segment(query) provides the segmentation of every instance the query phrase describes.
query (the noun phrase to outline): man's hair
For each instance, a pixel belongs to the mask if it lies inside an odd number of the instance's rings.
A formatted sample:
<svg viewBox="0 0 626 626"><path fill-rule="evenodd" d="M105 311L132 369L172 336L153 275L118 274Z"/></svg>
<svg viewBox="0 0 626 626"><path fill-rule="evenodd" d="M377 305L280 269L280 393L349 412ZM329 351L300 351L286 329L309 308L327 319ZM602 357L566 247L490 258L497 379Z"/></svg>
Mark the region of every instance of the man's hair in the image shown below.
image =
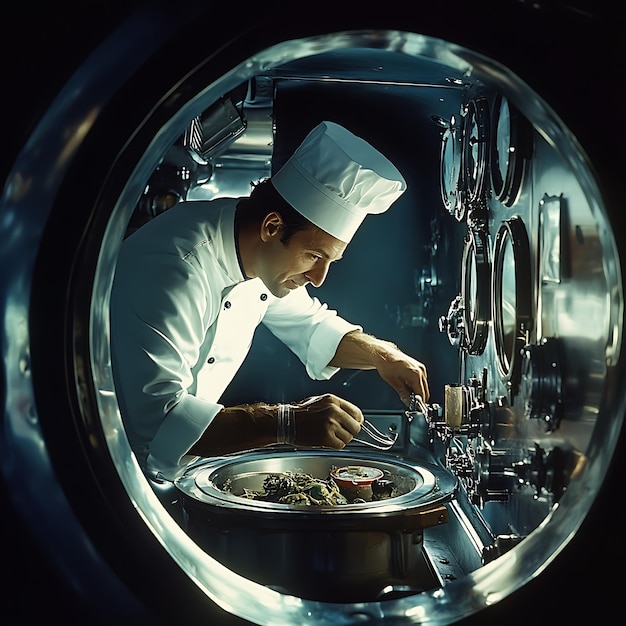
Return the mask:
<svg viewBox="0 0 626 626"><path fill-rule="evenodd" d="M284 230L281 240L285 244L297 232L305 230L314 226L311 222L291 206L277 191L269 178L252 184L252 190L249 197L240 200L237 209L242 220L249 221L256 221L260 223L266 215L272 211L280 212L284 225Z"/></svg>

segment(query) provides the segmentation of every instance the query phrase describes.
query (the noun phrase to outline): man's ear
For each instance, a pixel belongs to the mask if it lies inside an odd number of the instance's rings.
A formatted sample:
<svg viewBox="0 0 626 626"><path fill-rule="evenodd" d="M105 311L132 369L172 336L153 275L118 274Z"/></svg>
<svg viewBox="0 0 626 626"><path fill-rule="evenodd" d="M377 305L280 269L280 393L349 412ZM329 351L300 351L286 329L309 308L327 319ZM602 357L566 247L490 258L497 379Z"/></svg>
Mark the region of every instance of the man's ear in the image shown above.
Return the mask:
<svg viewBox="0 0 626 626"><path fill-rule="evenodd" d="M278 212L272 211L266 215L261 224L261 238L263 241L267 241L275 237L279 237L283 226L282 216Z"/></svg>

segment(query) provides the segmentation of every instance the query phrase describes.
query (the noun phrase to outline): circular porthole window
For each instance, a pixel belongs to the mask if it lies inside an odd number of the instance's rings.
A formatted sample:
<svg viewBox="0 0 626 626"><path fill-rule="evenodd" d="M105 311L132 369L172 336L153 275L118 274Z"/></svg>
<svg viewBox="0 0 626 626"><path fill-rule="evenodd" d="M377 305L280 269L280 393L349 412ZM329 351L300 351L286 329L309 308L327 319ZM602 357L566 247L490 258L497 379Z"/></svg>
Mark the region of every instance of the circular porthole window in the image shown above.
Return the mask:
<svg viewBox="0 0 626 626"><path fill-rule="evenodd" d="M467 192L467 200L470 204L475 202L482 196L485 191L490 141L490 133L489 108L487 99L483 97L473 99L468 103L464 126L463 143L463 161L464 175Z"/></svg>
<svg viewBox="0 0 626 626"><path fill-rule="evenodd" d="M216 20L212 7L198 7L185 18L179 5L158 15L139 13L83 63L33 130L11 173L1 201L5 265L0 289L4 308L4 346L7 398L2 433L4 478L39 541L82 597L89 596L99 616L114 616L110 623L147 623L143 609L165 621L272 624L453 623L498 604L542 574L580 527L607 472L610 456L616 448L624 405L621 345L623 304L620 264L610 224L590 166L565 126L532 89L496 61L442 40L441 15L412 19L408 14L399 31L376 26L351 32L344 21L332 31L326 15L286 30L262 21ZM393 587L386 596L353 603L312 601L257 583L231 570L201 548L169 514L157 489L141 471L126 438L111 368L109 306L111 285L121 244L137 206L157 213L207 174L205 193L219 195L235 180L238 191L270 166L274 125L285 118L273 98L305 80L320 91L292 115L327 114L344 95L328 92L328 85L350 85L375 104L364 113L362 97L345 116L346 124L360 113L363 126L376 127L408 171L427 172L434 194L422 198L420 185L411 186L412 207L441 206L439 185L449 212L459 219L459 171L469 175L472 201L484 194L487 116L486 103L474 100L469 109L466 154L462 158L457 132L440 147L438 135L426 151L410 132L437 107L446 115L468 76L507 92L560 153L582 188L578 206L587 202L593 219L578 228L573 244L595 243L582 251L603 256L594 268L604 277L608 293L593 300L606 323L592 339L603 350L602 370L582 382L606 385L594 397L594 436L576 476L556 508L521 542L468 533L474 551L462 569L442 555L438 562L447 567L434 589ZM532 326L533 299L529 235L521 218L502 222L494 241L491 298L483 296L489 269L489 237L473 232L464 249L463 279L472 354L481 355L493 336L499 373L514 395L519 382L519 352ZM186 167L173 169L176 194L154 172L165 171L173 147L195 150ZM416 233L403 229L408 245L397 246L398 267L404 267ZM238 110L221 104L246 102L245 131L240 133ZM475 545L492 540L488 553L500 555L484 564ZM239 137L234 149L221 153L224 137ZM405 565L396 549L389 551L399 570ZM437 180L440 156L447 161ZM568 307L567 293L556 304ZM493 333L488 334L490 301ZM448 77L459 78L451 89Z"/></svg>
<svg viewBox="0 0 626 626"><path fill-rule="evenodd" d="M512 206L515 202L519 195L526 166L532 152L532 129L528 121L504 95L498 94L494 101L492 118L493 138L490 148L490 170L492 187L495 197L506 206Z"/></svg>
<svg viewBox="0 0 626 626"><path fill-rule="evenodd" d="M514 217L502 223L496 235L494 246L494 261L492 287L492 300L495 349L499 373L508 386L511 396L515 396L519 390L521 359L521 351L528 342L528 336L533 321L532 298L532 283L529 242L525 226L521 219Z"/></svg>
<svg viewBox="0 0 626 626"><path fill-rule="evenodd" d="M446 210L453 216L462 222L465 211L465 206L463 189L465 179L462 168L463 132L455 116L452 116L448 128L443 132L441 143L440 170L440 187L443 204Z"/></svg>
<svg viewBox="0 0 626 626"><path fill-rule="evenodd" d="M464 328L465 346L469 354L482 354L486 346L491 317L491 270L489 240L487 232L470 229L465 238L461 269L461 278L463 301Z"/></svg>

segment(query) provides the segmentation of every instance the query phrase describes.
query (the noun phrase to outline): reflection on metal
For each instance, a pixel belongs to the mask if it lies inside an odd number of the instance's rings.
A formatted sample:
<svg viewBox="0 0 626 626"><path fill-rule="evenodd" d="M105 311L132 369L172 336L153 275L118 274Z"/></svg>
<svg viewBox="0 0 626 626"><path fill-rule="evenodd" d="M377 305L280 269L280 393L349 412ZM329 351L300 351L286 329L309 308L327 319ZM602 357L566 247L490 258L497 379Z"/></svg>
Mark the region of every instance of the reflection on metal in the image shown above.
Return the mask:
<svg viewBox="0 0 626 626"><path fill-rule="evenodd" d="M437 214L430 221L430 239L424 246L422 254L415 259L417 267L414 271L414 291L417 301L412 301L403 306L400 311L398 323L401 328L418 327L427 328L433 323L433 311L435 302L441 287L440 270L438 266L441 262L441 248L442 238L440 218Z"/></svg>
<svg viewBox="0 0 626 626"><path fill-rule="evenodd" d="M445 399L443 411L436 405L429 405L426 410L412 406L407 413L415 417L421 415L427 422L430 442L438 442L443 447L445 464L459 480L464 494L470 504L481 509L488 503L507 502L517 489L531 475L517 471L514 465L527 466L527 454L520 459L518 452L504 447L498 447L494 426L498 416L498 409L487 398L489 388L486 368L480 378L472 377L467 384L454 383L445 386Z"/></svg>
<svg viewBox="0 0 626 626"><path fill-rule="evenodd" d="M545 338L538 344L525 346L522 351L521 380L521 387L520 394L525 404L525 414L528 418L541 420L545 423L547 432L551 432L557 429L562 419L564 406L562 375L561 370L562 368L558 338Z"/></svg>
<svg viewBox="0 0 626 626"><path fill-rule="evenodd" d="M531 486L534 491L534 496L540 498L546 492L550 493L554 502L558 502L564 493L570 481L575 475L578 467L584 462L580 455L570 450L566 450L556 445L548 452L536 442L533 450L529 451L524 460L513 464L513 469L519 480Z"/></svg>
<svg viewBox="0 0 626 626"><path fill-rule="evenodd" d="M467 410L468 400L463 386L459 384L446 384L444 388L444 420L448 428L454 433L460 429L464 414L468 412Z"/></svg>
<svg viewBox="0 0 626 626"><path fill-rule="evenodd" d="M344 602L373 601L382 596L389 597L388 586L392 586L397 594L401 585L413 594L439 587L434 567L423 550L424 530L448 522L448 512L443 503L451 498L456 481L448 472L434 465L409 463L383 454L361 451L300 450L278 447L252 451L199 463L175 482L182 493L189 521L189 534L208 552L235 571L272 588L313 600ZM307 505L248 498L250 492L262 492L268 477L301 474L327 481L335 468L358 465L378 470L385 481L391 485L390 497L373 496L373 484L368 496L359 492L356 499L345 504Z"/></svg>
<svg viewBox="0 0 626 626"><path fill-rule="evenodd" d="M568 257L563 228L565 206L563 196L551 196L545 195L540 202L539 213L540 226L539 249L539 260L540 282L545 283L561 283L564 271L567 276L567 265Z"/></svg>
<svg viewBox="0 0 626 626"><path fill-rule="evenodd" d="M446 316L441 316L438 321L439 332L446 333L450 344L456 347L461 347L465 340L465 319L463 297L458 294L451 302Z"/></svg>
<svg viewBox="0 0 626 626"><path fill-rule="evenodd" d="M492 545L486 546L483 552L483 562L488 563L498 558L516 546L523 538L516 535L498 535Z"/></svg>
<svg viewBox="0 0 626 626"><path fill-rule="evenodd" d="M463 325L465 338L464 346L470 354L480 354L485 350L491 319L491 277L490 244L487 233L470 229L466 234L461 265L461 278L464 321Z"/></svg>
<svg viewBox="0 0 626 626"><path fill-rule="evenodd" d="M231 98L223 98L204 112L201 116L194 118L185 134L185 139L191 149L206 161L213 155L226 149L227 145L244 132L247 124L241 113L236 107Z"/></svg>
<svg viewBox="0 0 626 626"><path fill-rule="evenodd" d="M483 370L480 380L474 377L469 380L467 385L459 383L452 383L444 385L444 405L442 409L437 403L427 404L412 400L405 414L411 420L420 416L426 422L429 442L433 442L436 438L446 444L455 436L462 435L472 438L478 435L484 427L488 433L492 421L490 404L486 401L487 381L487 371Z"/></svg>
<svg viewBox="0 0 626 626"><path fill-rule="evenodd" d="M373 518L401 517L413 507L428 507L445 502L452 496L456 481L449 473L427 463L420 465L379 452L364 449L339 451L322 449L301 450L293 447L278 445L235 454L226 457L197 461L183 476L176 480L176 487L186 495L207 505L206 509L267 514L267 524L275 523L275 517L282 517L280 524L314 521L332 518L338 523L368 523ZM395 481L398 492L393 498L337 505L303 506L296 503L284 504L246 497L246 489L257 490L262 488L264 480L269 474L304 473L326 481L334 468L363 465L381 470L385 477Z"/></svg>
<svg viewBox="0 0 626 626"><path fill-rule="evenodd" d="M462 157L463 171L467 193L467 202L471 204L480 199L485 192L490 144L490 133L489 106L486 97L478 97L469 101L464 124Z"/></svg>
<svg viewBox="0 0 626 626"><path fill-rule="evenodd" d="M528 121L503 94L497 93L494 100L491 128L494 136L490 146L490 166L491 182L495 198L508 207L512 206L518 198L521 189L528 159L532 157L532 129Z"/></svg>
<svg viewBox="0 0 626 626"><path fill-rule="evenodd" d="M533 319L532 281L529 242L525 226L520 218L514 217L502 223L496 235L494 246L494 262L492 292L493 319L495 346L498 369L502 377L506 381L511 399L517 394L520 380L521 350L529 341L529 333L532 329Z"/></svg>
<svg viewBox="0 0 626 626"><path fill-rule="evenodd" d="M453 114L446 129L442 135L440 161L440 188L442 201L445 209L460 221L464 218L465 207L464 189L465 181L462 158L463 148L463 117L460 115L459 122Z"/></svg>
<svg viewBox="0 0 626 626"><path fill-rule="evenodd" d="M210 180L215 178L215 170L222 165L216 159L246 131L249 121L243 117L243 105L241 101L246 92L240 88L227 97L222 97L200 115L194 117L177 140L166 152L163 158L146 183L143 193L131 218L126 232L127 236L147 222L172 207L178 202L188 199L190 193ZM255 154L248 144L245 158L250 160L250 155Z"/></svg>

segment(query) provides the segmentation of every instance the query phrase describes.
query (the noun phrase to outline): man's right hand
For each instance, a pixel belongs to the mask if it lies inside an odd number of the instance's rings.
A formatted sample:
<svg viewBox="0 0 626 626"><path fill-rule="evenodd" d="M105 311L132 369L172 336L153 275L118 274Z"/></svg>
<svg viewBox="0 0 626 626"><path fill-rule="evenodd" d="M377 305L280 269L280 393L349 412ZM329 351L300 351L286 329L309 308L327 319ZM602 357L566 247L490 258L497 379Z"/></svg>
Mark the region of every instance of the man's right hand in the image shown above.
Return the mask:
<svg viewBox="0 0 626 626"><path fill-rule="evenodd" d="M318 446L336 449L343 449L360 431L364 418L361 410L355 405L332 394L325 394L306 399L301 402L291 404L294 411L296 436L294 445L305 446Z"/></svg>

